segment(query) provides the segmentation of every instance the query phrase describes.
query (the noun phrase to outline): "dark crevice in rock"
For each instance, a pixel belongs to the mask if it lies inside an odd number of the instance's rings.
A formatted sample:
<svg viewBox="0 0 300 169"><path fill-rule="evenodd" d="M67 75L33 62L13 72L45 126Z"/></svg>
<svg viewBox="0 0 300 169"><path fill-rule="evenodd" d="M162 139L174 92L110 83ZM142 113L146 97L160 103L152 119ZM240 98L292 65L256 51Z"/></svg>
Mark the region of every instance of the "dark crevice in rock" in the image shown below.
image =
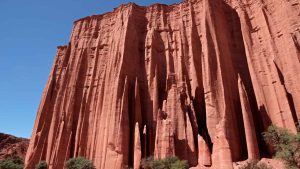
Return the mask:
<svg viewBox="0 0 300 169"><path fill-rule="evenodd" d="M289 102L289 107L290 107L293 119L295 124L299 123L298 122L297 114L295 108L295 106L292 95L290 95L292 94L288 92L285 85L285 80L283 75L282 72L274 60L274 64L276 68L280 81L283 86L286 93L288 104Z"/></svg>

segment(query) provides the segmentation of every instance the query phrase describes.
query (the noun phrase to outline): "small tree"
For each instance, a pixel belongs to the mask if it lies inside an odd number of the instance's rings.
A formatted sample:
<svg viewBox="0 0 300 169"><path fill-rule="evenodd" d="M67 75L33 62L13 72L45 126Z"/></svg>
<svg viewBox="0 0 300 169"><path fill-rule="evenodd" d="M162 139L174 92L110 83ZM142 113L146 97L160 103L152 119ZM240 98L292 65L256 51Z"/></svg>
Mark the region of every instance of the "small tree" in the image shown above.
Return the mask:
<svg viewBox="0 0 300 169"><path fill-rule="evenodd" d="M165 159L158 160L154 160L153 157L147 158L142 160L141 165L142 168L145 169L188 169L189 167L188 162L184 160L180 160L176 157L169 157Z"/></svg>
<svg viewBox="0 0 300 169"><path fill-rule="evenodd" d="M285 129L277 127L273 125L271 125L267 130L267 131L263 133L264 140L275 149L275 158L278 158L284 160L285 164L288 169L296 169L300 168L300 133L294 134Z"/></svg>
<svg viewBox="0 0 300 169"><path fill-rule="evenodd" d="M141 161L141 165L140 165L142 169L151 169L150 163L152 163L150 162L154 160L152 156L151 157L143 158Z"/></svg>
<svg viewBox="0 0 300 169"><path fill-rule="evenodd" d="M86 159L82 157L78 157L76 158L72 158L67 161L65 165L65 168L68 169L96 169L92 162L92 161Z"/></svg>
<svg viewBox="0 0 300 169"><path fill-rule="evenodd" d="M267 166L267 165L263 163L259 163L259 161L257 160L253 160L246 163L246 164L241 167L238 168L241 169L272 169L272 168Z"/></svg>
<svg viewBox="0 0 300 169"><path fill-rule="evenodd" d="M170 169L188 169L189 167L189 166L187 162L188 161L177 160L171 164L170 165Z"/></svg>
<svg viewBox="0 0 300 169"><path fill-rule="evenodd" d="M40 161L38 165L37 164L36 169L47 169L48 167L47 163L45 162L47 161Z"/></svg>
<svg viewBox="0 0 300 169"><path fill-rule="evenodd" d="M19 157L10 157L6 159L0 161L0 169L23 169L24 165L24 164L23 160Z"/></svg>

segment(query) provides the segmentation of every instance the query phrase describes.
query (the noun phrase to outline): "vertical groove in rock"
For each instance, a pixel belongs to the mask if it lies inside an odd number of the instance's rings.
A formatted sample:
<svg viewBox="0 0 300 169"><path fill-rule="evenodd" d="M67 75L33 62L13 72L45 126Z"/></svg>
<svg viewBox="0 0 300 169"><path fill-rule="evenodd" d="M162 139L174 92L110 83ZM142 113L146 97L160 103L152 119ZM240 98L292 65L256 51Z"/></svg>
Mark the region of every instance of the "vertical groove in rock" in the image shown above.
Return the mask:
<svg viewBox="0 0 300 169"><path fill-rule="evenodd" d="M199 146L198 151L198 166L203 167L203 166L210 167L212 165L211 156L211 151L202 136L198 135L198 148Z"/></svg>
<svg viewBox="0 0 300 169"><path fill-rule="evenodd" d="M256 135L253 118L249 102L248 98L243 82L239 75L238 80L239 93L240 97L242 110L243 120L246 138L247 147L248 155L248 159L251 160L259 159L260 155L259 156L259 152Z"/></svg>
<svg viewBox="0 0 300 169"><path fill-rule="evenodd" d="M300 118L300 61L299 46L300 32L299 3L284 0L272 1L206 0L186 0L182 3L171 5L155 4L148 7L142 7L132 3L123 5L106 14L87 17L74 22L70 43L59 47L38 111L25 162L25 169L32 169L41 160L46 160L50 169L62 169L66 160L75 156L83 156L93 161L97 169L120 169L128 165L137 168L141 158L152 156L163 158L175 155L189 163L191 167L232 168L233 162L262 157L270 155L260 134L272 123L296 132L295 124Z"/></svg>

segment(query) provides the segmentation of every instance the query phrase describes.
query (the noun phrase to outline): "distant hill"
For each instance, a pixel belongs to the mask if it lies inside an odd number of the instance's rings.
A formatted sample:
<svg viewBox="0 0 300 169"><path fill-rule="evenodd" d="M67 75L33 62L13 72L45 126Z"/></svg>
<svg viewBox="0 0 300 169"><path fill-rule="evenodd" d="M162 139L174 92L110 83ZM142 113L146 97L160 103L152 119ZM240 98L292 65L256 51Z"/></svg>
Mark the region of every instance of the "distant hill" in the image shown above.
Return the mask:
<svg viewBox="0 0 300 169"><path fill-rule="evenodd" d="M29 139L15 137L15 136L10 135L2 133L0 133L0 160L11 156L18 156L22 158L23 160L25 157L26 153L29 143Z"/></svg>

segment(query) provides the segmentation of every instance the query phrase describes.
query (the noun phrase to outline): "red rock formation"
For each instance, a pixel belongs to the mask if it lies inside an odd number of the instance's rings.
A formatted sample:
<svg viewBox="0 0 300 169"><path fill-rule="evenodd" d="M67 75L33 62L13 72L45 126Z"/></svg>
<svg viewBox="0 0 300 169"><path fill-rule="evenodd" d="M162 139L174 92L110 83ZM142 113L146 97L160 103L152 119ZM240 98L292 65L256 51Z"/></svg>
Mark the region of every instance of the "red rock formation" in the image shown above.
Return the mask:
<svg viewBox="0 0 300 169"><path fill-rule="evenodd" d="M29 144L29 140L24 138L19 138L6 134L0 133L0 160L4 159L8 157L12 157L17 156L23 159L25 158L26 152Z"/></svg>
<svg viewBox="0 0 300 169"><path fill-rule="evenodd" d="M137 122L135 127L134 144L134 152L133 157L134 155L134 160L133 169L138 169L140 168L141 158L142 156L141 151L141 147L140 132L139 125Z"/></svg>
<svg viewBox="0 0 300 169"><path fill-rule="evenodd" d="M187 0L179 4L169 5L156 4L149 7L142 7L132 4L123 5L111 12L101 15L86 17L75 22L69 45L58 47L57 55L47 83L39 109L26 159L26 168L30 169L41 160L46 160L51 169L61 169L66 160L74 156L83 156L93 160L98 169L119 169L123 166L133 166L142 158L153 155L158 158L174 155L187 160L191 167L233 168L232 163L249 159L258 158L269 153L265 146L260 134L272 123L296 131L295 124L300 118L300 10L299 0L261 0Z"/></svg>
<svg viewBox="0 0 300 169"><path fill-rule="evenodd" d="M239 76L238 79L238 83L240 98L241 105L243 118L245 132L246 140L248 155L248 159L251 160L257 160L260 158L257 140L256 136L254 123L252 114L251 109L246 91L244 85L241 80Z"/></svg>
<svg viewBox="0 0 300 169"><path fill-rule="evenodd" d="M211 166L212 165L211 160L211 153L207 144L203 138L202 136L198 135L198 148L199 146L198 155L198 164L199 168L207 166Z"/></svg>

